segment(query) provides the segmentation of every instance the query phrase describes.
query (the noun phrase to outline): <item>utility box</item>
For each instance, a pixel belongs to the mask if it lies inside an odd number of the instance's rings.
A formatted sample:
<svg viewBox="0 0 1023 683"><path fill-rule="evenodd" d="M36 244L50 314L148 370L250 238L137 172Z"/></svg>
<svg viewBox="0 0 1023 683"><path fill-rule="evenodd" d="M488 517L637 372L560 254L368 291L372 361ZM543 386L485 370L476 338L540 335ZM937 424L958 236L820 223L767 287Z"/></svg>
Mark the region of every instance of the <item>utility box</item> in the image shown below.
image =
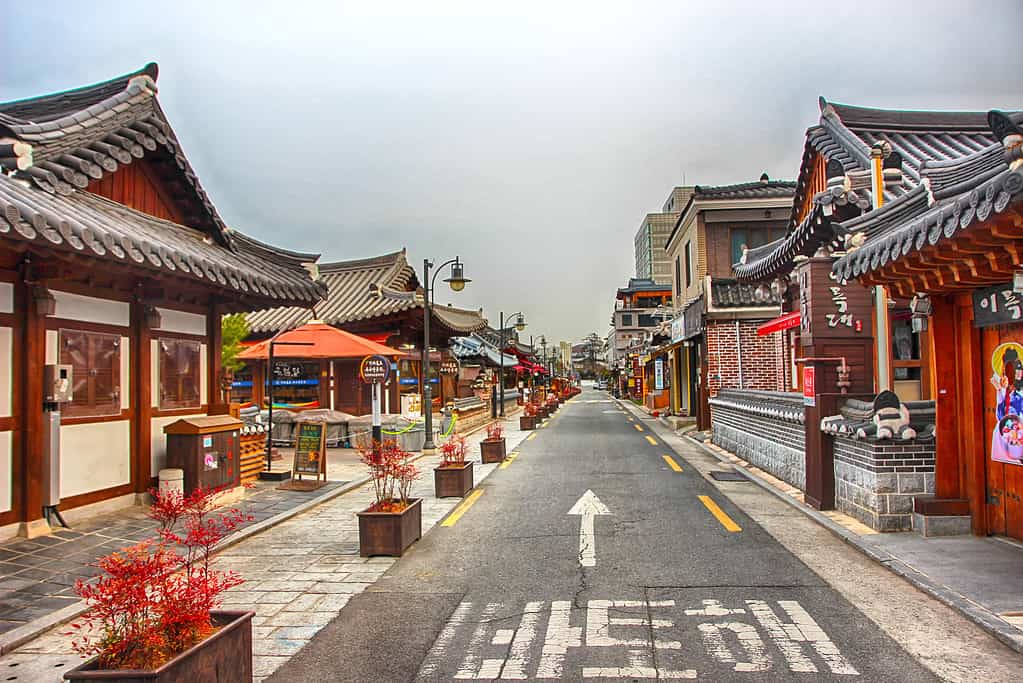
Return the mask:
<svg viewBox="0 0 1023 683"><path fill-rule="evenodd" d="M186 496L200 486L207 488L225 487L230 488L240 486L240 453L239 438L243 422L227 414L184 418L166 426L163 432L167 435L166 468L178 468L184 471L184 488Z"/></svg>

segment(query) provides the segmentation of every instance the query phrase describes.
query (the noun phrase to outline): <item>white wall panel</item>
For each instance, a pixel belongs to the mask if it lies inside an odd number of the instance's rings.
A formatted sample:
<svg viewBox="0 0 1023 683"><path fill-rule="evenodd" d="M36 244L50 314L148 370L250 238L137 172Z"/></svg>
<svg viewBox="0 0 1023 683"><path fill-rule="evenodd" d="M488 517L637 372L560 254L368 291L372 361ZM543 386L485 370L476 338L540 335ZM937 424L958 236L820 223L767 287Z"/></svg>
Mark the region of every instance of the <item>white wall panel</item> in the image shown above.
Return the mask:
<svg viewBox="0 0 1023 683"><path fill-rule="evenodd" d="M200 344L200 405L208 405L209 402L208 397L208 348L206 344Z"/></svg>
<svg viewBox="0 0 1023 683"><path fill-rule="evenodd" d="M159 403L159 389L160 385L159 368L160 349L158 340L154 339L151 342L151 365L150 372L151 394L151 406L158 409Z"/></svg>
<svg viewBox="0 0 1023 683"><path fill-rule="evenodd" d="M12 481L13 479L12 466L13 462L12 445L12 432L0 432L0 512L6 512L12 509L13 491Z"/></svg>
<svg viewBox="0 0 1023 683"><path fill-rule="evenodd" d="M158 331L166 331L205 336L207 335L206 319L205 315L186 312L163 308L156 308L161 317L161 325Z"/></svg>
<svg viewBox="0 0 1023 683"><path fill-rule="evenodd" d="M130 424L128 420L61 426L61 460L60 489L62 498L104 489L130 482Z"/></svg>
<svg viewBox="0 0 1023 683"><path fill-rule="evenodd" d="M59 354L59 340L58 331L54 330L47 330L45 336L45 364L54 364L58 362Z"/></svg>
<svg viewBox="0 0 1023 683"><path fill-rule="evenodd" d="M116 325L127 327L130 323L130 305L126 302L122 302L79 295L70 293L50 290L56 301L56 311L53 317L102 324Z"/></svg>
<svg viewBox="0 0 1023 683"><path fill-rule="evenodd" d="M13 329L8 327L0 327L0 416L10 416L12 411L13 352Z"/></svg>
<svg viewBox="0 0 1023 683"><path fill-rule="evenodd" d="M14 313L14 286L12 283L0 282L0 313Z"/></svg>

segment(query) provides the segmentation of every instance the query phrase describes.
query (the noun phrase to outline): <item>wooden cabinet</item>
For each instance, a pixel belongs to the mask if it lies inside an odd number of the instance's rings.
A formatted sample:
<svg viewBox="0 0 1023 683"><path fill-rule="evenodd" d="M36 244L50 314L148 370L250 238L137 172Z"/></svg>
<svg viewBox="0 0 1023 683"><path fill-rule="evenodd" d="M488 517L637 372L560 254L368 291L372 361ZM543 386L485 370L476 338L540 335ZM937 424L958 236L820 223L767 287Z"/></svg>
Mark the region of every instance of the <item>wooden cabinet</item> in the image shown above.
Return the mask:
<svg viewBox="0 0 1023 683"><path fill-rule="evenodd" d="M185 493L189 493L199 486L206 488L226 487L230 488L240 485L240 433L242 421L227 415L205 416L184 418L166 426L163 431L167 436L167 467L183 469Z"/></svg>

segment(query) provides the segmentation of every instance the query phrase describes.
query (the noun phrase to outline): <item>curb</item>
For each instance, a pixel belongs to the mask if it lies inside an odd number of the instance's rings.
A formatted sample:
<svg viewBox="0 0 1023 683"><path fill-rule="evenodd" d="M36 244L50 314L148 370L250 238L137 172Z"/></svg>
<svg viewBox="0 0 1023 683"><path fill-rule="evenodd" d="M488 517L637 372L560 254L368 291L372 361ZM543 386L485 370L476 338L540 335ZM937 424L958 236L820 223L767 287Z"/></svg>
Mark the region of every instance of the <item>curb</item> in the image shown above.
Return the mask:
<svg viewBox="0 0 1023 683"><path fill-rule="evenodd" d="M686 436L679 436L685 441L695 446L722 463L741 473L745 478L819 524L850 546L902 578L918 589L961 614L992 636L1016 652L1023 654L1023 632L988 610L888 553L863 541L862 537L843 527L818 511L803 504L782 492L760 477L742 467L738 467L702 443ZM665 441L667 445L678 453L673 445Z"/></svg>
<svg viewBox="0 0 1023 683"><path fill-rule="evenodd" d="M240 530L220 542L213 550L214 555L236 544L331 500L363 486L372 480L372 475L365 475L307 501L291 509ZM14 650L56 626L72 621L82 615L87 609L85 602L81 600L0 635L0 656L9 654ZM490 420L461 435L468 436L482 430L496 420ZM427 456L421 453L412 460L417 460Z"/></svg>

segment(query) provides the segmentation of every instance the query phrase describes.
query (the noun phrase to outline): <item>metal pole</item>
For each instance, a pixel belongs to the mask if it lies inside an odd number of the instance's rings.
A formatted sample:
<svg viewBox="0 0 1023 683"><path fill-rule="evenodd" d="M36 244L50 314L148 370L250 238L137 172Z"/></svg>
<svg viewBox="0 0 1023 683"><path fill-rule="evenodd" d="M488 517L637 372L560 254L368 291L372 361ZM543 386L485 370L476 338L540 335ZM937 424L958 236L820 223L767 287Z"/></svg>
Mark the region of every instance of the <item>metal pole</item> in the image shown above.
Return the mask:
<svg viewBox="0 0 1023 683"><path fill-rule="evenodd" d="M503 349L505 345L504 340L504 315L502 310L500 314L499 341L499 383L500 387L499 392L499 415L503 418L505 414L504 401L504 379L503 372L504 368L503 361L504 354Z"/></svg>
<svg viewBox="0 0 1023 683"><path fill-rule="evenodd" d="M437 450L433 441L432 418L432 389L429 376L430 319L431 293L432 288L430 284L429 275L431 264L429 259L424 259L424 276L423 280L424 292L424 338L422 362L422 392L423 412L425 420L425 440L422 450L422 454L432 454Z"/></svg>
<svg viewBox="0 0 1023 683"><path fill-rule="evenodd" d="M272 468L272 439L273 417L273 398L274 376L274 363L275 365L274 352L275 343L272 339L269 345L268 368L267 372L268 376L268 397L269 401L268 414L268 428L266 442L266 471L269 472Z"/></svg>
<svg viewBox="0 0 1023 683"><path fill-rule="evenodd" d="M374 445L382 443L381 408L381 382L373 382L372 387L372 437Z"/></svg>

